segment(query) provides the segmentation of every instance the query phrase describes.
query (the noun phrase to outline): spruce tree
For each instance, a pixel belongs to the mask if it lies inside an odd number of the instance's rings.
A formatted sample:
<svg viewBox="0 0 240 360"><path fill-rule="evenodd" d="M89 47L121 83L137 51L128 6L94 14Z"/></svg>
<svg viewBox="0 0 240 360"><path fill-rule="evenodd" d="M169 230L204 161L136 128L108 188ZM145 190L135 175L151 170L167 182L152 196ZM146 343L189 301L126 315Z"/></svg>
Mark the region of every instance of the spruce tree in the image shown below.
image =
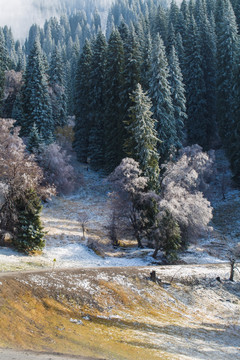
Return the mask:
<svg viewBox="0 0 240 360"><path fill-rule="evenodd" d="M177 147L181 147L183 144L185 139L185 135L184 130L187 117L186 110L186 105L185 88L183 82L183 78L180 66L178 57L175 50L173 45L169 57L169 83L171 87L171 92L174 111L174 117L176 122L177 138L178 142Z"/></svg>
<svg viewBox="0 0 240 360"><path fill-rule="evenodd" d="M152 109L153 111L154 117L157 121L156 126L158 134L158 138L162 141L158 145L158 149L161 161L165 161L176 147L178 142L177 137L176 123L174 117L174 110L171 95L171 89L168 81L169 77L168 63L163 42L158 33L154 43L152 57L152 65L150 83L150 94L153 105Z"/></svg>
<svg viewBox="0 0 240 360"><path fill-rule="evenodd" d="M5 51L3 35L0 30L0 116L2 112L2 104L4 92L5 75L6 63L6 55Z"/></svg>
<svg viewBox="0 0 240 360"><path fill-rule="evenodd" d="M22 125L22 135L28 136L34 123L42 134L44 141L48 141L52 136L54 129L52 115L52 111L48 89L48 80L44 63L44 59L41 50L39 42L37 40L34 44L29 56L25 76L25 83L23 89L23 109L25 118L21 125Z"/></svg>
<svg viewBox="0 0 240 360"><path fill-rule="evenodd" d="M132 26L129 32L128 36L124 43L124 55L125 59L124 70L124 81L123 90L121 95L125 113L125 121L128 117L128 110L132 105L132 101L128 94L132 93L135 90L137 85L141 80L141 62L140 47L135 31Z"/></svg>
<svg viewBox="0 0 240 360"><path fill-rule="evenodd" d="M199 33L196 23L192 16L189 28L187 46L185 50L186 72L186 86L187 104L188 122L187 124L188 140L191 144L199 144L206 149L208 136L207 131L208 128L206 119L207 119L206 87L205 85L201 52Z"/></svg>
<svg viewBox="0 0 240 360"><path fill-rule="evenodd" d="M19 251L27 253L31 253L35 251L42 250L45 245L45 241L44 239L45 233L42 226L40 218L40 214L42 209L41 201L40 199L34 190L28 190L21 198L16 201L16 208L18 213L17 230L17 235L15 240L14 238L14 245Z"/></svg>
<svg viewBox="0 0 240 360"><path fill-rule="evenodd" d="M217 131L216 120L216 40L215 29L210 23L207 16L207 12L205 3L200 0L198 2L202 10L201 13L201 18L199 15L199 29L201 50L202 64L203 74L205 83L206 91L206 117L205 121L206 125L206 148L211 148L211 142L216 136Z"/></svg>
<svg viewBox="0 0 240 360"><path fill-rule="evenodd" d="M54 127L61 126L61 127L65 125L67 121L67 101L66 97L65 78L62 58L59 47L58 49L56 46L52 53L49 71L49 81L53 91L52 94L52 99L53 117Z"/></svg>
<svg viewBox="0 0 240 360"><path fill-rule="evenodd" d="M139 164L144 176L149 177L149 182L148 184L150 189L155 190L159 188L159 157L157 149L157 143L159 142L155 128L156 122L152 117L153 113L151 111L152 104L147 94L143 92L141 85L137 84L136 90L130 96L133 104L129 110L130 115L129 119L126 123L126 127L128 135L125 145L126 152L128 156L135 159Z"/></svg>
<svg viewBox="0 0 240 360"><path fill-rule="evenodd" d="M230 137L233 130L234 124L233 106L234 100L234 95L233 91L235 83L235 77L236 65L239 59L239 38L237 30L236 18L229 0L219 0L218 6L216 10L216 22L217 44L217 118L220 130L220 134L223 140L226 150L228 147L228 140Z"/></svg>
<svg viewBox="0 0 240 360"><path fill-rule="evenodd" d="M106 55L107 46L105 38L102 32L99 32L93 47L93 54L92 61L90 78L91 86L91 106L92 122L89 139L89 151L90 163L92 167L96 170L102 169L104 165L105 150L104 137L104 117L106 101L105 96L105 85Z"/></svg>
<svg viewBox="0 0 240 360"><path fill-rule="evenodd" d="M90 44L88 40L86 40L84 47L79 59L76 76L75 87L75 106L74 113L76 117L74 130L75 134L73 145L74 149L76 152L78 160L86 163L89 153L89 137L92 119L91 114L91 103L92 99L91 92L91 85L90 81L92 58L92 52Z"/></svg>
<svg viewBox="0 0 240 360"><path fill-rule="evenodd" d="M29 152L31 152L35 153L39 152L39 149L43 143L43 140L41 135L39 132L37 127L35 123L34 123L28 138L28 143L27 148Z"/></svg>
<svg viewBox="0 0 240 360"><path fill-rule="evenodd" d="M105 87L106 91L105 95L107 100L104 123L105 121L105 132L104 136L106 145L105 150L105 169L109 172L113 171L115 167L119 165L124 156L123 147L125 132L124 124L123 122L125 113L124 110L124 105L121 97L124 81L123 73L124 67L124 49L122 40L118 30L114 30L110 36L108 46L106 64Z"/></svg>

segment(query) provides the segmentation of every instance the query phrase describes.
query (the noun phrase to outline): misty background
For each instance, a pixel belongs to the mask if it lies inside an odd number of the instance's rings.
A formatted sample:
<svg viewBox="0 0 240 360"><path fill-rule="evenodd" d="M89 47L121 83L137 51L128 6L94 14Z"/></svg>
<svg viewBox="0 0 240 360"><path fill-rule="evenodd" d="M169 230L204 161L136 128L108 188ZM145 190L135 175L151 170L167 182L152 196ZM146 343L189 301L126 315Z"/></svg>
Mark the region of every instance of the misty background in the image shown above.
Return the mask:
<svg viewBox="0 0 240 360"><path fill-rule="evenodd" d="M6 25L12 28L12 31L15 39L23 40L27 37L30 26L35 23L42 26L47 18L48 19L52 16L59 16L64 13L69 13L75 10L87 9L95 5L103 19L106 18L105 14L113 0L51 0L51 2L48 0L0 0L0 26L2 27Z"/></svg>

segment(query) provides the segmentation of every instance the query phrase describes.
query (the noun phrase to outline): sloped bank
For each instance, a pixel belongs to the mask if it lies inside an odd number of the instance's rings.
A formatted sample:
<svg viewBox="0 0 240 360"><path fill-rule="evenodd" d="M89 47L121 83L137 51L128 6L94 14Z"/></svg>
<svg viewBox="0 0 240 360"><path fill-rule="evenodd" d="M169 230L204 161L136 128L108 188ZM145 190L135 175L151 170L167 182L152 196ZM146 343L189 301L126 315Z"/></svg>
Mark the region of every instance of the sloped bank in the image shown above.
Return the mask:
<svg viewBox="0 0 240 360"><path fill-rule="evenodd" d="M128 268L78 269L7 274L2 274L0 278L0 333L0 347L76 355L113 360L174 359L240 359L239 337L240 333L240 282L231 283L226 280L228 275L228 266L224 264L201 266L175 266L154 268L162 282L153 283L149 278L152 268ZM215 279L220 276L220 281Z"/></svg>

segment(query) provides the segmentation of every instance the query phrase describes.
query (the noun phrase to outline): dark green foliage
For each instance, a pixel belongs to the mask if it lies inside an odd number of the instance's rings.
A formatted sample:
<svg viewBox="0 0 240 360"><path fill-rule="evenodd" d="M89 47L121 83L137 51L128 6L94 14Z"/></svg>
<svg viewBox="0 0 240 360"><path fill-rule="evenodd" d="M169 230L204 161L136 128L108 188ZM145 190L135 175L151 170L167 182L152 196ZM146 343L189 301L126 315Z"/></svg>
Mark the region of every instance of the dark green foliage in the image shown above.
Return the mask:
<svg viewBox="0 0 240 360"><path fill-rule="evenodd" d="M229 0L219 0L217 4L216 22L217 44L217 117L219 125L220 134L224 142L225 148L228 148L229 139L233 130L234 122L233 108L234 96L233 91L236 79L235 77L236 65L239 59L239 36L238 38L236 19L231 4Z"/></svg>
<svg viewBox="0 0 240 360"><path fill-rule="evenodd" d="M187 126L188 140L190 144L200 144L204 149L207 145L207 112L206 91L206 87L204 77L199 32L194 18L192 17L189 27L187 48L185 49L186 73L186 89L188 112L188 122Z"/></svg>
<svg viewBox="0 0 240 360"><path fill-rule="evenodd" d="M157 143L160 141L157 137L157 132L155 129L156 120L153 119L151 110L152 104L146 93L143 92L140 84L137 84L136 90L131 95L132 105L129 110L129 119L126 123L126 127L128 134L125 144L126 152L128 156L136 160L139 164L140 168L143 172L143 176L148 177L148 187L152 190L158 190L159 186L159 156L157 150Z"/></svg>
<svg viewBox="0 0 240 360"><path fill-rule="evenodd" d="M42 250L45 245L45 241L44 239L45 233L41 224L40 215L42 208L40 199L36 193L32 190L28 190L21 198L16 201L16 208L18 213L17 230L17 234L14 240L14 245L19 251L27 253L31 253L38 250Z"/></svg>
<svg viewBox="0 0 240 360"><path fill-rule="evenodd" d="M126 137L124 123L125 116L124 105L121 98L124 82L123 72L124 68L124 53L123 42L117 29L111 33L109 40L107 54L105 84L106 93L105 94L107 101L104 121L105 135L104 133L105 143L105 169L109 172L113 171L120 163L124 156L123 147L125 135Z"/></svg>
<svg viewBox="0 0 240 360"><path fill-rule="evenodd" d="M6 66L6 53L5 48L3 35L0 30L0 114L1 116L2 108L2 103L4 91L5 74Z"/></svg>
<svg viewBox="0 0 240 360"><path fill-rule="evenodd" d="M169 76L168 64L164 45L162 40L158 34L154 43L152 58L152 65L150 83L150 94L153 105L152 109L154 118L157 120L156 128L160 141L158 144L158 150L161 162L164 162L174 151L178 144L176 124L174 116L174 110L172 102L170 85L168 80Z"/></svg>
<svg viewBox="0 0 240 360"><path fill-rule="evenodd" d="M176 124L177 139L178 143L176 144L177 148L181 148L185 140L185 134L184 132L186 120L187 120L186 105L185 88L183 82L183 78L179 63L178 57L175 50L173 45L169 57L169 81L171 88L172 101L174 110L174 116Z"/></svg>
<svg viewBox="0 0 240 360"><path fill-rule="evenodd" d="M89 137L92 116L91 115L91 88L90 79L91 71L92 53L90 43L86 41L83 51L80 57L77 69L76 79L75 86L75 111L74 111L76 118L75 125L74 129L75 135L73 146L76 152L78 160L83 162L87 162L88 155Z"/></svg>
<svg viewBox="0 0 240 360"><path fill-rule="evenodd" d="M125 79L123 88L122 97L122 102L124 107L126 119L127 119L128 110L132 104L129 94L133 92L136 88L137 84L140 83L141 77L141 62L140 45L137 38L134 28L132 27L129 31L127 39L124 42L125 61L124 76Z"/></svg>
<svg viewBox="0 0 240 360"><path fill-rule="evenodd" d="M35 123L34 123L32 128L28 139L28 143L27 148L29 152L38 153L40 148L42 144L43 146L43 139L41 135L39 132L37 127Z"/></svg>
<svg viewBox="0 0 240 360"><path fill-rule="evenodd" d="M106 107L105 90L105 82L106 60L106 56L107 46L105 38L102 32L99 32L95 43L93 47L93 55L92 59L90 79L91 85L91 114L92 124L90 132L89 141L88 154L89 152L90 163L93 168L97 170L102 169L104 165L105 152L104 133L104 115Z"/></svg>
<svg viewBox="0 0 240 360"><path fill-rule="evenodd" d="M56 47L51 55L51 59L49 73L49 79L52 90L51 98L52 102L53 117L54 127L60 126L62 127L66 125L67 119L67 100L65 84L64 66L61 54L59 48Z"/></svg>
<svg viewBox="0 0 240 360"><path fill-rule="evenodd" d="M173 217L170 212L166 211L162 216L160 220L159 221L159 226L156 238L155 250L154 257L156 256L158 250L161 249L163 250L165 254L168 261L171 262L177 258L177 253L181 246L181 233L180 228L176 221Z"/></svg>
<svg viewBox="0 0 240 360"><path fill-rule="evenodd" d="M48 80L44 63L44 59L41 51L39 42L37 40L34 44L29 56L25 76L25 83L23 89L23 104L24 118L22 122L22 135L28 136L34 123L42 134L44 140L47 142L52 135L54 130L54 126L52 116L52 111L49 93L48 90Z"/></svg>

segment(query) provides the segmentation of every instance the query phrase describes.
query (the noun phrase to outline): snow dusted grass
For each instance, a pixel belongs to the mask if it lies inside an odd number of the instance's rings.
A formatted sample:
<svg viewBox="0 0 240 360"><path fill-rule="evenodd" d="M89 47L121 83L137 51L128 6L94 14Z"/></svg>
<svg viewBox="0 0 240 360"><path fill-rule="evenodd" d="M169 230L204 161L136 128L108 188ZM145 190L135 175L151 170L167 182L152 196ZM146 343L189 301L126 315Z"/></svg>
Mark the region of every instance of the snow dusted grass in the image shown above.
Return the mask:
<svg viewBox="0 0 240 360"><path fill-rule="evenodd" d="M147 268L143 269L124 268L77 270L69 269L45 272L1 276L0 294L2 310L2 314L0 346L8 346L28 350L57 352L102 358L109 360L139 360L146 359L157 360L216 359L221 360L240 359L239 335L240 323L240 282L231 283L227 281L227 266L222 264L203 266L185 266L185 270L180 266ZM157 270L157 275L162 281L159 285L148 280L151 269ZM220 276L223 282L216 281L216 276Z"/></svg>

